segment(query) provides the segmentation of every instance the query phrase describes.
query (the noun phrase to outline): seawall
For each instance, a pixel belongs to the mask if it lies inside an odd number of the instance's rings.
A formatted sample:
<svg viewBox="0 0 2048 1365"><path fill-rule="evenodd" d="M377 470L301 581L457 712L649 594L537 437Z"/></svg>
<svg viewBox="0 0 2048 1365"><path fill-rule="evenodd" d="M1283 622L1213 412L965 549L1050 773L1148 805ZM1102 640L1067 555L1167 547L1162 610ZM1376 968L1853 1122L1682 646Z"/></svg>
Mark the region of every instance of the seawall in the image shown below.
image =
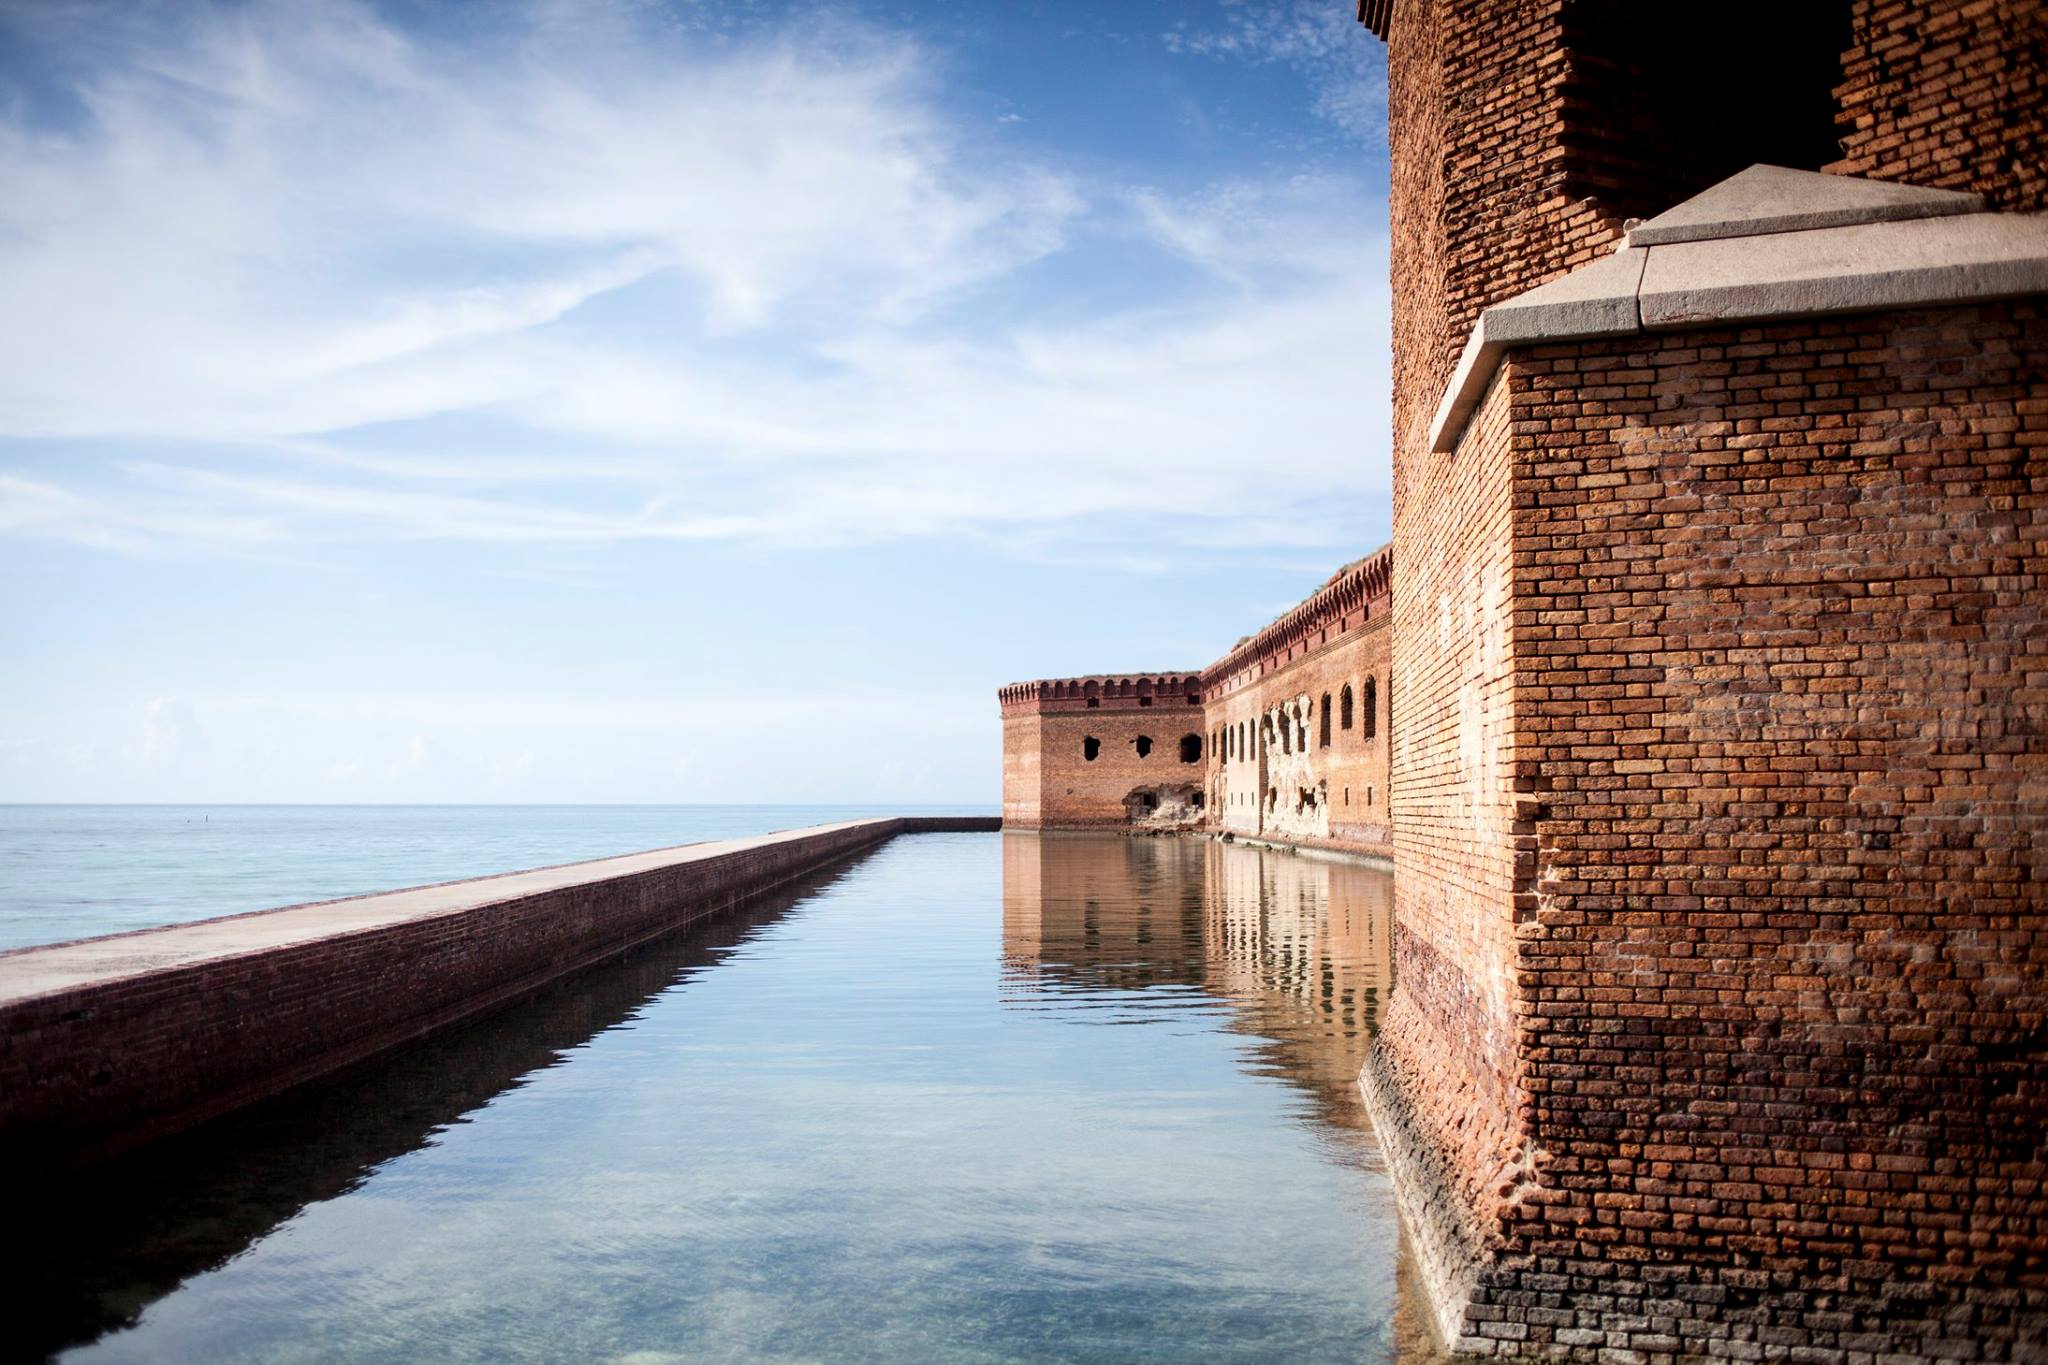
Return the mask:
<svg viewBox="0 0 2048 1365"><path fill-rule="evenodd" d="M82 1166L258 1101L515 998L563 976L906 833L997 830L993 817L905 817L827 825L739 840L712 842L317 903L0 953L0 1159L20 1171Z"/></svg>

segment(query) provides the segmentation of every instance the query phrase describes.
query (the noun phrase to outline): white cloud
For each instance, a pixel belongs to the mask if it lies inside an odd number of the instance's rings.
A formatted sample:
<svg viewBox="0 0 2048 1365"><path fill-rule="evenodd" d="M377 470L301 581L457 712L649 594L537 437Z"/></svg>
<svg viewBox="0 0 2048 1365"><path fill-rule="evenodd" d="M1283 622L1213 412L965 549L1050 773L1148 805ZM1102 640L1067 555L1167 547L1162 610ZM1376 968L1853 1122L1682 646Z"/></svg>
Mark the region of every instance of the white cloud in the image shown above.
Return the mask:
<svg viewBox="0 0 2048 1365"><path fill-rule="evenodd" d="M133 551L403 539L581 542L660 538L844 541L932 534L1035 536L1080 517L1160 517L1273 527L1283 542L1339 537L1383 491L1385 290L1376 208L1347 180L1233 184L1192 198L1093 182L968 141L915 41L839 26L709 45L620 3L512 7L459 42L402 32L346 0L256 0L248 5L53 10L37 40L65 54L88 118L67 129L0 120L0 298L0 436L113 450L110 463L0 474L0 531ZM1196 281L1096 306L1033 307L1045 279L1105 244L1180 263ZM1231 39L1292 60L1328 35L1251 15ZM439 421L432 453L378 434L426 418Z"/></svg>
<svg viewBox="0 0 2048 1365"><path fill-rule="evenodd" d="M188 758L203 746L203 738L189 703L173 698L155 698L144 708L143 760L149 764L172 765Z"/></svg>
<svg viewBox="0 0 2048 1365"><path fill-rule="evenodd" d="M1169 50L1208 57L1285 64L1299 71L1311 86L1317 114L1353 137L1363 141L1381 138L1385 127L1385 81L1381 50L1369 41L1357 21L1354 5L1323 0L1227 0L1223 23L1206 29L1181 24L1164 35Z"/></svg>

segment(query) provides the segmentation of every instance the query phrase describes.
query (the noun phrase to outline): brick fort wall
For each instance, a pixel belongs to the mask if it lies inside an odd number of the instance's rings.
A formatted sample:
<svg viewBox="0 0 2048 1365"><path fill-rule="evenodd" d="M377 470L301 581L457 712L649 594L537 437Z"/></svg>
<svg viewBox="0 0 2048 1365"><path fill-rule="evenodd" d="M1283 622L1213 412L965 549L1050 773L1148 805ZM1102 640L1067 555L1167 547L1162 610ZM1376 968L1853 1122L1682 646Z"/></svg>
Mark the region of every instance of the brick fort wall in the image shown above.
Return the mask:
<svg viewBox="0 0 2048 1365"><path fill-rule="evenodd" d="M1198 674L1105 675L1014 684L999 691L1004 730L1004 806L1006 825L1012 829L1169 828L1211 831L1386 856L1390 850L1392 574L1389 551L1383 550L1342 567L1312 595Z"/></svg>
<svg viewBox="0 0 2048 1365"><path fill-rule="evenodd" d="M2024 303L1788 323L1512 352L1451 453L1430 451L1425 431L1479 311L1609 252L1652 167L1676 190L1726 156L1980 191L2006 209L2042 208L2042 7L1990 1L1716 9L1759 43L1796 28L1838 100L1830 153L1803 163L1715 139L1715 103L1676 123L1596 91L1646 88L1683 48L1644 42L1659 15L1598 0L1396 0L1365 7L1388 47L1394 238L1396 711L1393 763L1397 989L1364 1082L1448 1336L1475 1352L1536 1355L1607 1350L1633 1361L1778 1349L2026 1358L2041 1351L2048 1273L2044 858L2041 536L2047 413L2039 313Z"/></svg>

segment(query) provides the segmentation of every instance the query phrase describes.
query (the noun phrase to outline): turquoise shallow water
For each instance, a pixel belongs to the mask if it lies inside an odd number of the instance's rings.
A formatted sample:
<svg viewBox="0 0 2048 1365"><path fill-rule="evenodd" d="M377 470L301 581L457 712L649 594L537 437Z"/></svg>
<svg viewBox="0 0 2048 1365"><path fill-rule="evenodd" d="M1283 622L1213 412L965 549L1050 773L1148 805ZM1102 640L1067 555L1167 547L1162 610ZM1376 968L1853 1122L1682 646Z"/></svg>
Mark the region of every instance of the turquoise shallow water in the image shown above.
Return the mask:
<svg viewBox="0 0 2048 1365"><path fill-rule="evenodd" d="M990 807L728 806L66 806L0 805L0 950L681 844L872 816L998 813Z"/></svg>
<svg viewBox="0 0 2048 1365"><path fill-rule="evenodd" d="M679 935L318 1089L199 1133L27 1206L14 1237L40 1249L12 1316L17 1345L89 1361L734 1360L1384 1360L1425 1356L1389 1186L1352 1083L1387 982L1388 879L1372 869L1188 840L933 834L903 839L723 924Z"/></svg>

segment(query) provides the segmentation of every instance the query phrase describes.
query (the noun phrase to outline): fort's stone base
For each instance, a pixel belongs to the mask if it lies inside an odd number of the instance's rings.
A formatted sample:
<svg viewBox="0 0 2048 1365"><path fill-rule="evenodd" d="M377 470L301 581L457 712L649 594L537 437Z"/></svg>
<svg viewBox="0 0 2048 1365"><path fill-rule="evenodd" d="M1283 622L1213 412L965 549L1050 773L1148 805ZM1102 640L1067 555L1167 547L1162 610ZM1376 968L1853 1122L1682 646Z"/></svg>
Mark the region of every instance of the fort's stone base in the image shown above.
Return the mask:
<svg viewBox="0 0 2048 1365"><path fill-rule="evenodd" d="M1840 1362L1850 1365L1905 1365L1941 1361L2028 1361L2048 1359L2048 1335L2039 1294L2017 1285L1964 1276L1900 1280L1886 1263L1865 1263L1824 1278L1755 1267L1712 1267L1644 1261L1600 1263L1506 1253L1487 1243L1469 1218L1470 1203L1452 1192L1460 1182L1456 1162L1432 1142L1411 1097L1426 1082L1383 1047L1374 1048L1359 1081L1410 1241L1414 1266L1443 1344L1458 1355L1512 1359L1595 1360L1604 1365L1673 1365L1702 1360Z"/></svg>
<svg viewBox="0 0 2048 1365"><path fill-rule="evenodd" d="M1456 1184L1454 1168L1442 1150L1426 1136L1409 1097L1416 1087L1413 1076L1404 1081L1398 1064L1387 1049L1375 1048L1358 1078L1365 1106L1392 1182L1438 1335L1446 1345L1470 1346L1467 1311L1486 1263L1486 1254L1465 1202L1451 1193Z"/></svg>

